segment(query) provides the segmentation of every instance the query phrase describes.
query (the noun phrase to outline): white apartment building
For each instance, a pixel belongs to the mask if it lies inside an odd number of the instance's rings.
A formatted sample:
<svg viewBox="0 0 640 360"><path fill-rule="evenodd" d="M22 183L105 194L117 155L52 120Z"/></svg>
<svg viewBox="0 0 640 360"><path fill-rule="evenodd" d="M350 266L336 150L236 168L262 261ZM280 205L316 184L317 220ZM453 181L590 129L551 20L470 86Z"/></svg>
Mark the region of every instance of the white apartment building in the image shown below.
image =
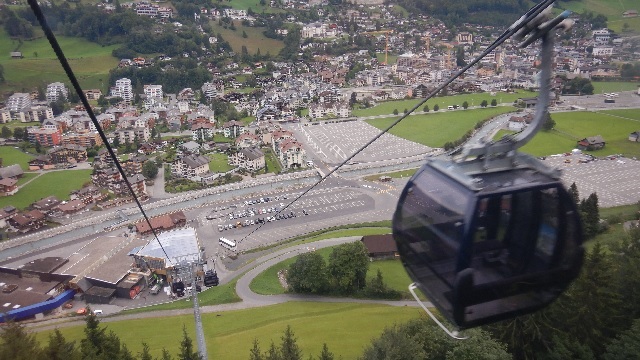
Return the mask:
<svg viewBox="0 0 640 360"><path fill-rule="evenodd" d="M201 89L203 96L205 96L208 100L212 100L212 99L223 95L224 93L224 85L207 82L206 82L202 85Z"/></svg>
<svg viewBox="0 0 640 360"><path fill-rule="evenodd" d="M9 97L7 101L7 109L12 112L22 112L27 110L31 107L32 103L30 95L27 93L15 93Z"/></svg>
<svg viewBox="0 0 640 360"><path fill-rule="evenodd" d="M145 95L149 98L163 98L163 94L162 85L144 85L143 90Z"/></svg>
<svg viewBox="0 0 640 360"><path fill-rule="evenodd" d="M111 96L120 97L126 102L130 102L134 99L133 91L130 78L123 78L116 81L115 86L110 89Z"/></svg>
<svg viewBox="0 0 640 360"><path fill-rule="evenodd" d="M46 101L49 103L58 101L61 98L68 99L68 90L63 82L55 82L48 85L46 91Z"/></svg>

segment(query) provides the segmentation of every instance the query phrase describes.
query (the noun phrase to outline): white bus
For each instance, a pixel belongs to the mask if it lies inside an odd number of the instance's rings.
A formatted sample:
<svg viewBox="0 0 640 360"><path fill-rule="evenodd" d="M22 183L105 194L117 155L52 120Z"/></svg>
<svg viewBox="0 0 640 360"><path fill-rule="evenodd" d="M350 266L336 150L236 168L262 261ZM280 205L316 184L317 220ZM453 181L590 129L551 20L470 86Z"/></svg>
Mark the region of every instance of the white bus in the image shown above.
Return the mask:
<svg viewBox="0 0 640 360"><path fill-rule="evenodd" d="M225 248L231 250L235 250L236 246L236 243L233 241L222 237L220 238L219 239L219 244Z"/></svg>

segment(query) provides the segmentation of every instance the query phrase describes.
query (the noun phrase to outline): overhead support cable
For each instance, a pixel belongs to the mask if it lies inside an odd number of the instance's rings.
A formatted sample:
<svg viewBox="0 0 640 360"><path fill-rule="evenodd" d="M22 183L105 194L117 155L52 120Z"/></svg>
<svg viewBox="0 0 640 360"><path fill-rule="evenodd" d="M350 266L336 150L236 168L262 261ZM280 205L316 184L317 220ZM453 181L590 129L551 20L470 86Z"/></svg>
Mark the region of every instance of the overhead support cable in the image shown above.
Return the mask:
<svg viewBox="0 0 640 360"><path fill-rule="evenodd" d="M46 20L37 0L27 0L57 57L72 85L76 93L79 97L92 122L96 128L100 136L116 166L120 175L123 179L127 187L155 238L170 263L172 263L172 261L158 238L157 234L141 204L119 161L97 119L85 95L56 38Z"/></svg>

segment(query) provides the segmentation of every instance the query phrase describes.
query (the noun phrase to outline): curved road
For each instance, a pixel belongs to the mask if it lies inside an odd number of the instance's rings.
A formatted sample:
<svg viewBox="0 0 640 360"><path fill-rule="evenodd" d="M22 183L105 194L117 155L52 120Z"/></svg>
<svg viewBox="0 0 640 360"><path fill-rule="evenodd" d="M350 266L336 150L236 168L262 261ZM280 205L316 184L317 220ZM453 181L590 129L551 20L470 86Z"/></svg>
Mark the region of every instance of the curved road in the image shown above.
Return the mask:
<svg viewBox="0 0 640 360"><path fill-rule="evenodd" d="M268 254L234 271L228 271L224 269L217 269L221 285L228 283L242 273L236 284L236 292L242 300L241 302L217 305L201 306L200 313L211 313L260 307L294 301L324 302L343 303L347 302L377 304L384 304L392 306L408 306L417 307L418 303L414 301L369 300L349 298L339 298L310 295L289 294L269 295L262 295L254 293L249 286L253 279L270 267L282 261L306 252L360 240L358 236L322 240L308 244L302 244L284 248ZM111 322L135 319L184 315L193 315L193 309L163 310L131 314L117 314L124 309L111 305L102 308L106 317L101 318L101 322ZM57 328L80 325L85 321L81 318L60 318L28 323L27 326L37 327L39 331ZM426 303L427 307L432 307L431 303Z"/></svg>

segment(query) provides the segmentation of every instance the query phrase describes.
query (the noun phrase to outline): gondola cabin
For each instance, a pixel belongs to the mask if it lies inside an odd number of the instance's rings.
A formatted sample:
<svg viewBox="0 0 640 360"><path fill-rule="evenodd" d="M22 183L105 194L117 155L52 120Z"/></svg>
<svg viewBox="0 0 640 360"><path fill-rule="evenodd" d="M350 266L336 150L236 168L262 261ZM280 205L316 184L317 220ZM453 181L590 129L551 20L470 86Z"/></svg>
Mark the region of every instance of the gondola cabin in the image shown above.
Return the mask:
<svg viewBox="0 0 640 360"><path fill-rule="evenodd" d="M503 171L469 173L452 161L436 158L428 161L409 181L400 198L394 217L393 232L403 264L412 278L433 304L452 322L462 329L482 325L534 311L552 303L578 274L583 256L581 226L575 204L559 180L542 172L538 168L525 166Z"/></svg>

